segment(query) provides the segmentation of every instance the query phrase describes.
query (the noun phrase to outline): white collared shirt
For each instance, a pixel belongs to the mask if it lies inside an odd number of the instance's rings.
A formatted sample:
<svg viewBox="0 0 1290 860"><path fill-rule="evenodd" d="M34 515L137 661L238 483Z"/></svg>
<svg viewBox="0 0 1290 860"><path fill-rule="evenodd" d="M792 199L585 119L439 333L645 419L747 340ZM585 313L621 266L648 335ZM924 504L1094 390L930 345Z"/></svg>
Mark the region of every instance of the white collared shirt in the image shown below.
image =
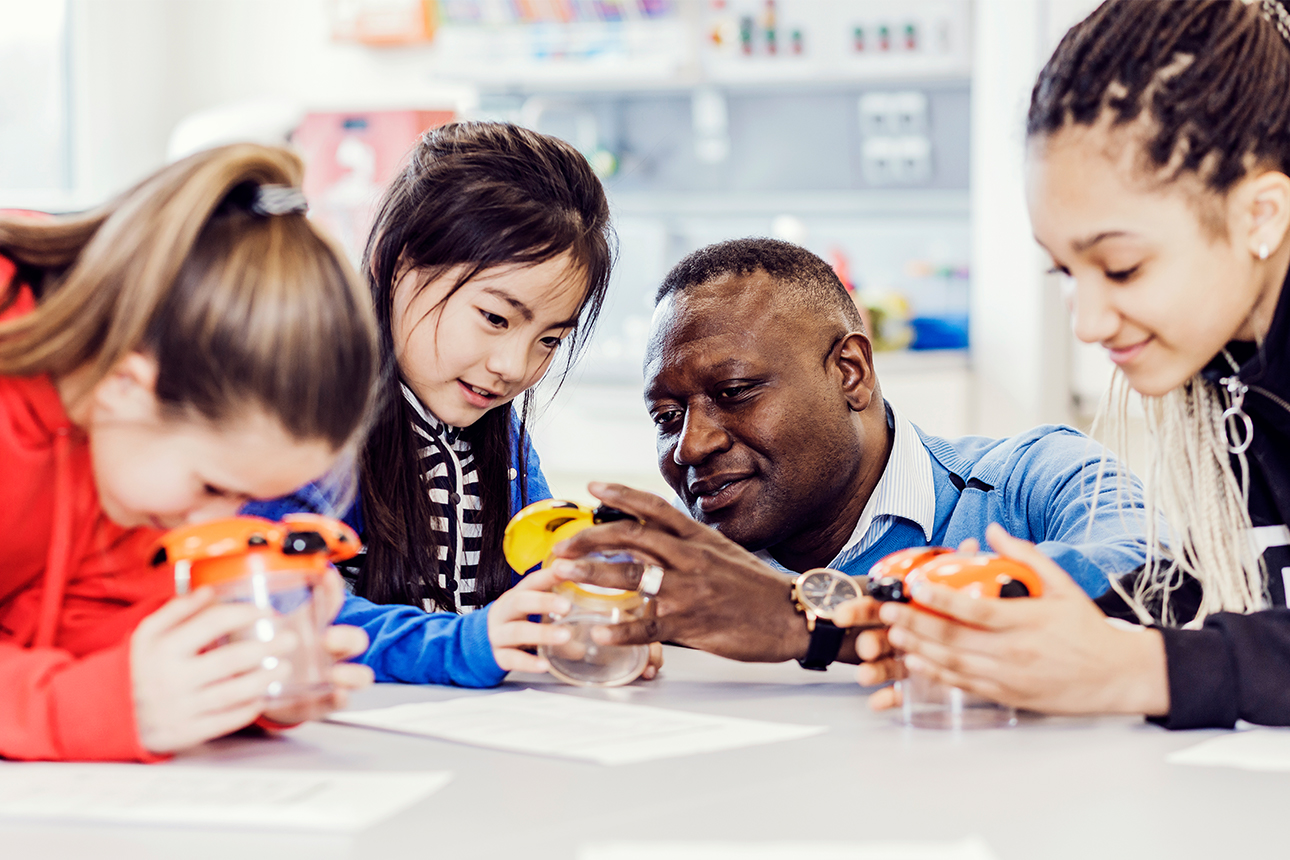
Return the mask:
<svg viewBox="0 0 1290 860"><path fill-rule="evenodd" d="M935 520L936 498L930 454L913 425L888 403L889 423L895 434L888 462L847 543L827 566L837 568L864 553L886 533L896 519L908 520L920 526L929 544L932 538ZM757 557L779 570L791 573L774 559L766 549L756 553Z"/></svg>

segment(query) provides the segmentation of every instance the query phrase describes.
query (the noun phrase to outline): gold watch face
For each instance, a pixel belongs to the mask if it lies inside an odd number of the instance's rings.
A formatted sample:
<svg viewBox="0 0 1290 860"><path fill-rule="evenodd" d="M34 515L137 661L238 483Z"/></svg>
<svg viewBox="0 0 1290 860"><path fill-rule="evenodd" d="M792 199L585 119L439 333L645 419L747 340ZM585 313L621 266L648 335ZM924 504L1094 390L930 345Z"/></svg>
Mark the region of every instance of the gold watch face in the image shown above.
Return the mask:
<svg viewBox="0 0 1290 860"><path fill-rule="evenodd" d="M851 577L836 571L825 569L817 569L807 572L799 579L797 587L798 599L809 610L817 616L831 619L833 610L843 602L861 596L861 590Z"/></svg>

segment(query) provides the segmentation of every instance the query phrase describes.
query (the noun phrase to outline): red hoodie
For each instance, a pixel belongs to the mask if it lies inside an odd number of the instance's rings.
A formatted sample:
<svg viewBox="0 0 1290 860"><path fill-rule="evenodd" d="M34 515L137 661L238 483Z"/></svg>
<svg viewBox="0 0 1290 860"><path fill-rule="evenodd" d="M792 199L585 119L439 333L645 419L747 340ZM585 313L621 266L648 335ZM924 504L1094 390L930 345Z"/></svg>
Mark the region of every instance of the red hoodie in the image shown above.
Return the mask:
<svg viewBox="0 0 1290 860"><path fill-rule="evenodd" d="M147 563L150 547L160 533L150 529L124 529L108 520L99 504L86 437L71 424L49 377L0 377L0 757L16 759L75 760L154 760L139 742L134 713L129 654L129 637L137 623L175 593L167 569L153 570ZM31 292L25 289L0 318L11 319L35 308ZM0 256L0 285L8 285L15 274L12 265Z"/></svg>

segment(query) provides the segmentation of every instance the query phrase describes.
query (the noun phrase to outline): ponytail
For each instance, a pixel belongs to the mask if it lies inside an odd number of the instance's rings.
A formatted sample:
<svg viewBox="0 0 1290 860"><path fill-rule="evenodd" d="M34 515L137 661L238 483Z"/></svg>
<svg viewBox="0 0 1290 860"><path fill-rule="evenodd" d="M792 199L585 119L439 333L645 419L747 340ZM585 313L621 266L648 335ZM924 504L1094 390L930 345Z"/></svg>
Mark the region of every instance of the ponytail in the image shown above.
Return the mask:
<svg viewBox="0 0 1290 860"><path fill-rule="evenodd" d="M250 403L277 419L293 438L324 440L337 450L353 442L366 423L379 359L371 301L340 250L296 210L273 216L250 206L261 186L298 186L303 172L300 160L284 149L242 144L203 152L166 167L96 212L48 221L0 216L0 252L20 265L39 301L35 311L0 325L0 375L48 374L57 379L77 371L83 396L131 351L150 355L158 364L157 396L164 410L197 415L215 424L233 418Z"/></svg>

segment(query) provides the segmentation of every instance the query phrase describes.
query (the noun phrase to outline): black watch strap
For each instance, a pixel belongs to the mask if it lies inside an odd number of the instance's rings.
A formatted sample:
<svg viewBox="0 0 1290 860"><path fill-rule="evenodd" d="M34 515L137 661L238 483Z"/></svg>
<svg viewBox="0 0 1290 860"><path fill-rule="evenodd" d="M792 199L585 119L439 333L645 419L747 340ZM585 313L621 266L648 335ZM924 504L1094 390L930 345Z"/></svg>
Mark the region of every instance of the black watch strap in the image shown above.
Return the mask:
<svg viewBox="0 0 1290 860"><path fill-rule="evenodd" d="M810 635L810 640L806 656L798 660L802 668L812 670L824 670L838 657L845 635L845 628L836 627L830 620L818 618Z"/></svg>

